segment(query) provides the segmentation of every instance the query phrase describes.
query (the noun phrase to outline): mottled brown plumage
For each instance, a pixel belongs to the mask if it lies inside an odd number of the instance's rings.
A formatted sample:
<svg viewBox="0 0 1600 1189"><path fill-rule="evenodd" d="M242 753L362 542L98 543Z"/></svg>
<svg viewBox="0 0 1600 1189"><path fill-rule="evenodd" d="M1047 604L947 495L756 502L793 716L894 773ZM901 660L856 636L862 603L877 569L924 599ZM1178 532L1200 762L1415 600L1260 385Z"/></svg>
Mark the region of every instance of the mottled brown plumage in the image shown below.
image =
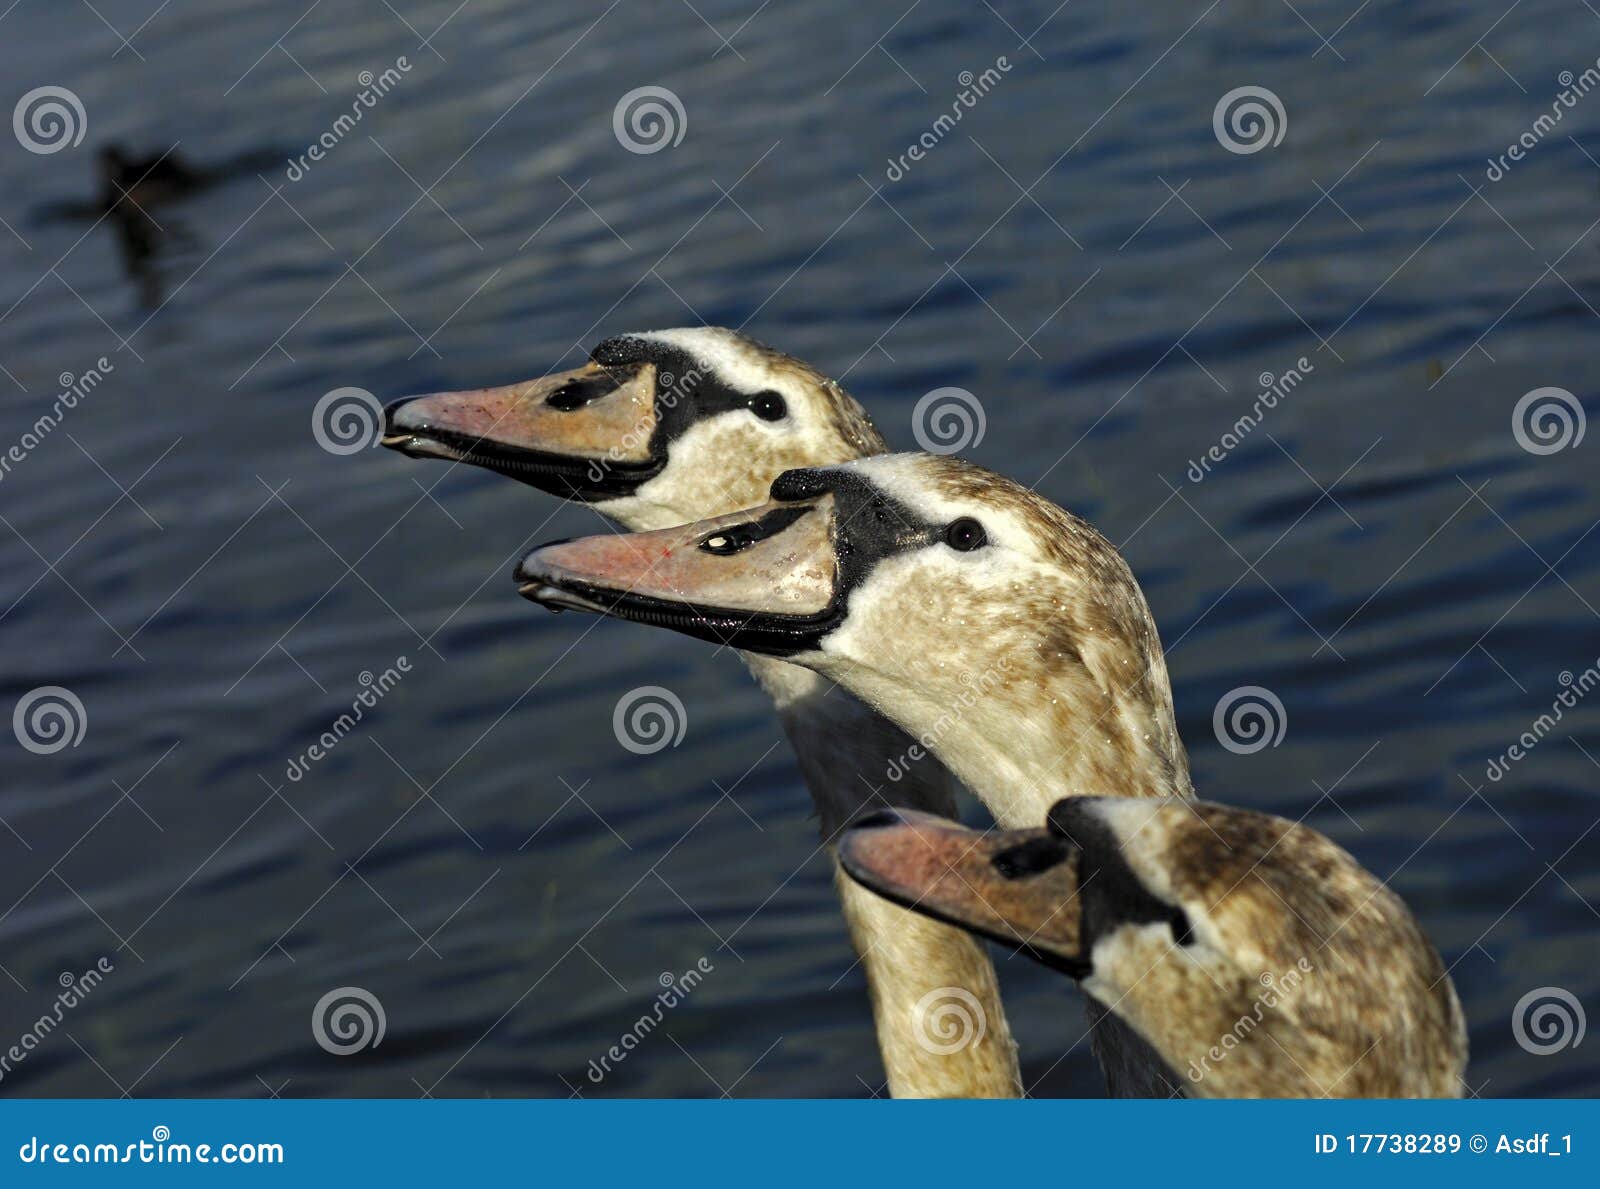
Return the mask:
<svg viewBox="0 0 1600 1189"><path fill-rule="evenodd" d="M1305 825L1249 811L1179 799L1080 798L1060 801L1045 828L981 833L919 813L884 813L847 832L839 852L849 875L900 903L1022 948L1073 977L1144 1039L1195 1097L1451 1097L1459 1095L1467 1058L1463 1014L1442 961L1403 902L1345 852Z"/></svg>
<svg viewBox="0 0 1600 1189"><path fill-rule="evenodd" d="M1210 1096L1455 1097L1461 1093L1467 1053L1464 1017L1446 969L1413 915L1395 894L1325 836L1300 823L1212 804L1107 803L1104 808L1130 865L1157 896L1184 909L1197 938L1192 945L1165 950L1156 938L1133 931L1095 947L1095 974L1084 984L1093 993L1122 1001L1121 1011L1184 1075L1192 1094Z"/></svg>

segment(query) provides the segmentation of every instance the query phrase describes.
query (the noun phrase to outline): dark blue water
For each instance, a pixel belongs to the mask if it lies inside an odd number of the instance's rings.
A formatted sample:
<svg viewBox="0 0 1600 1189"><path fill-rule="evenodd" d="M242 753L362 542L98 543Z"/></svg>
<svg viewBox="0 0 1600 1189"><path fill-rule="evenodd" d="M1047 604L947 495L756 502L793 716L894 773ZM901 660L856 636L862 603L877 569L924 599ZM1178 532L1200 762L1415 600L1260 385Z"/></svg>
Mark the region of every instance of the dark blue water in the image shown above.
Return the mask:
<svg viewBox="0 0 1600 1189"><path fill-rule="evenodd" d="M0 737L0 1047L35 1031L67 975L111 971L2 1077L0 1094L871 1095L882 1085L864 994L797 774L769 709L733 657L632 625L542 615L514 594L508 567L529 543L593 529L592 516L485 473L320 447L312 409L343 385L387 396L541 375L609 334L664 325L738 325L841 378L903 449L922 393L957 385L980 398L987 428L968 452L1090 517L1126 550L1163 630L1182 728L1203 795L1307 819L1393 883L1450 962L1472 1028L1472 1087L1488 1095L1591 1094L1600 1088L1600 1046L1527 1052L1512 1030L1518 1000L1550 986L1600 1010L1600 694L1577 702L1496 782L1485 770L1600 659L1595 435L1534 454L1512 432L1519 399L1547 387L1594 414L1600 299L1600 94L1558 100L1600 56L1600 19L1576 0L1498 4L1309 3L936 5L429 2L284 4L22 1L0 15L0 98L61 86L82 103L84 140L43 155L0 128L0 450L19 444L0 480L0 711L55 685L82 703L82 740L47 755ZM1056 975L1004 958L1001 975L1034 1094L1098 1093L1076 997ZM218 169L198 194L151 210L159 235L62 210L95 194L95 151L112 142ZM689 723L677 749L642 757L619 747L610 724L619 697L645 683L673 689ZM326 991L366 988L387 1018L382 1045L342 1058L317 1047L310 1019ZM1249 684L1274 692L1288 724L1279 746L1236 755L1212 731L1218 699ZM624 150L611 123L624 92L668 87L683 105L682 142L648 155ZM1217 100L1245 85L1271 90L1284 109L1281 143L1230 153L1212 130ZM704 961L712 973L599 1087L585 1072L652 1005L662 977ZM1189 469L1300 359L1305 379L1197 482ZM387 670L393 686L297 781L291 766ZM953 127L933 131L972 74L999 77ZM64 388L94 370L100 382L38 434ZM393 82L341 133L336 122L385 69ZM288 167L328 133L323 159ZM928 133L923 159L890 168Z"/></svg>

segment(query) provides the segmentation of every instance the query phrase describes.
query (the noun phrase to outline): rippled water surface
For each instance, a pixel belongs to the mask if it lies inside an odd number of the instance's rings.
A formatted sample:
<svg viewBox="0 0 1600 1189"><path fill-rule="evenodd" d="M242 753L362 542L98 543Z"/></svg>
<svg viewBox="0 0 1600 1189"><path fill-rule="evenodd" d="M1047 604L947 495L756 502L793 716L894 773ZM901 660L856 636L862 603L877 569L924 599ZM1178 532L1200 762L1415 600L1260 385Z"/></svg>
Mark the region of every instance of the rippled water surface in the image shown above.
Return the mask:
<svg viewBox="0 0 1600 1189"><path fill-rule="evenodd" d="M1578 0L1472 3L959 4L521 3L499 0L293 3L23 0L0 17L4 104L39 86L69 88L88 121L82 144L39 155L0 129L0 448L19 444L0 480L0 710L59 685L85 707L82 742L46 755L0 739L0 1046L52 1009L60 976L106 961L113 972L3 1079L0 1092L43 1095L871 1095L883 1086L867 1008L802 785L769 708L733 656L638 626L542 614L514 594L508 567L529 543L594 529L593 516L486 473L319 446L311 411L324 392L356 385L382 397L541 375L609 334L664 325L737 325L841 378L903 449L922 393L956 385L979 396L987 424L969 453L1089 517L1125 550L1159 622L1201 794L1306 819L1351 850L1411 903L1450 965L1472 1025L1472 1087L1493 1096L1600 1091L1600 1045L1525 1052L1511 1026L1524 994L1553 986L1600 1012L1600 699L1577 704L1496 782L1485 770L1599 659L1595 433L1548 454L1524 450L1511 428L1519 397L1553 386L1593 413L1600 314L1600 94L1580 96L1553 127L1529 131L1600 52L1600 19ZM133 280L116 229L63 207L94 194L94 152L111 143L219 169L210 187L151 213L166 234ZM1097 1094L1076 994L1057 975L1002 957L1002 980L1034 1094ZM313 1043L313 1005L342 985L370 990L388 1019L381 1046L343 1059ZM689 724L676 750L635 756L611 732L617 699L645 683L673 689ZM1213 733L1218 700L1247 684L1272 690L1288 722L1280 745L1235 755ZM1216 101L1241 85L1272 90L1287 117L1281 144L1235 154L1212 131ZM669 87L685 112L679 145L629 153L613 133L613 106L642 85ZM649 1007L662 977L704 960L713 973L599 1086L586 1071ZM1305 380L1208 473L1190 470L1278 376L1304 359ZM301 780L287 770L400 657L410 669ZM963 84L1004 57L1008 69L955 126L938 126ZM104 379L41 436L34 425L91 368ZM368 73L392 69L388 92L338 132ZM1527 132L1523 160L1488 168ZM288 166L327 133L323 160Z"/></svg>

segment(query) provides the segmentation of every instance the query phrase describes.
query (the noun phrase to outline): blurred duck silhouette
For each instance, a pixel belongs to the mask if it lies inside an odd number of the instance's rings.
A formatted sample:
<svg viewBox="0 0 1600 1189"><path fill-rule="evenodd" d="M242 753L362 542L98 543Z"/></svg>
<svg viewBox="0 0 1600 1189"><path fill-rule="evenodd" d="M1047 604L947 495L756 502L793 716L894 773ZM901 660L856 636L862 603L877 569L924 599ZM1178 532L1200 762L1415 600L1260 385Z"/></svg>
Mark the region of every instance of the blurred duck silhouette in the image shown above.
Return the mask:
<svg viewBox="0 0 1600 1189"><path fill-rule="evenodd" d="M172 149L153 155L133 152L118 142L104 145L95 156L99 192L93 199L51 203L36 211L36 222L65 221L107 222L116 236L126 275L139 286L142 303L151 308L161 303L163 292L163 258L174 250L193 249L200 241L166 208L229 180L275 165L283 158L279 152L255 151L241 154L213 166L196 166Z"/></svg>

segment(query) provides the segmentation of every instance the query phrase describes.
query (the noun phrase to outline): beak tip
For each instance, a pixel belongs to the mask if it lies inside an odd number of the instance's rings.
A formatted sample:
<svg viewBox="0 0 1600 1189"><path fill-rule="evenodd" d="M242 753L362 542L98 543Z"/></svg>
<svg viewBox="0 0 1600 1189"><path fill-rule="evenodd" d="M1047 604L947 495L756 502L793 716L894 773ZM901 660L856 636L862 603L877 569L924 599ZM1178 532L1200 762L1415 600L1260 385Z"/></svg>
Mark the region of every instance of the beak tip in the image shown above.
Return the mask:
<svg viewBox="0 0 1600 1189"><path fill-rule="evenodd" d="M593 601L565 588L562 579L571 577L545 555L567 541L554 541L538 547L523 557L512 573L520 595L554 613L573 610L604 614L606 609Z"/></svg>
<svg viewBox="0 0 1600 1189"><path fill-rule="evenodd" d="M536 583L542 583L546 575L538 556L544 547L542 546L525 555L517 564L513 573L514 580L518 583L520 588Z"/></svg>
<svg viewBox="0 0 1600 1189"><path fill-rule="evenodd" d="M416 442L415 434L428 428L426 420L418 415L414 406L424 398L413 395L390 401L384 406L382 432L379 439L381 445L407 453L412 453ZM406 414L408 407L412 412Z"/></svg>
<svg viewBox="0 0 1600 1189"><path fill-rule="evenodd" d="M907 825L899 810L891 807L864 813L849 823L840 836L837 851L840 863L851 877L870 887L876 887L878 883L870 859L874 842L879 840L878 831Z"/></svg>
<svg viewBox="0 0 1600 1189"><path fill-rule="evenodd" d="M413 396L405 396L388 402L383 409L386 432L393 432L400 428L397 416L404 407L414 402L417 398Z"/></svg>
<svg viewBox="0 0 1600 1189"><path fill-rule="evenodd" d="M841 836L836 849L837 857L840 866L849 877L859 883L866 884L865 873L861 864L858 842L853 829L847 828Z"/></svg>

